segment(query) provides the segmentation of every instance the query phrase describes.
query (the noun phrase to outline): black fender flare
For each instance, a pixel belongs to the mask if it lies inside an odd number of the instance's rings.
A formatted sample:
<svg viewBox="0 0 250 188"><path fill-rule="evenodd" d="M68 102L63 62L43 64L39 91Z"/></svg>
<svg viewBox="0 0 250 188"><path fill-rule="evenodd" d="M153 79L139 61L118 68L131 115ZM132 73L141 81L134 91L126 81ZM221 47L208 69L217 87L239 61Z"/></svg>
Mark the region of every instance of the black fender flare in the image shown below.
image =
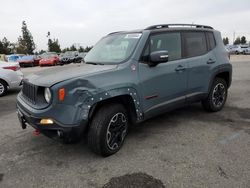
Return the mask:
<svg viewBox="0 0 250 188"><path fill-rule="evenodd" d="M218 66L214 72L212 73L209 83L208 92L208 94L212 86L214 80L218 74L223 73L225 72L229 74L228 87L228 89L231 85L232 79L232 65L230 64L226 64L228 65L222 65Z"/></svg>

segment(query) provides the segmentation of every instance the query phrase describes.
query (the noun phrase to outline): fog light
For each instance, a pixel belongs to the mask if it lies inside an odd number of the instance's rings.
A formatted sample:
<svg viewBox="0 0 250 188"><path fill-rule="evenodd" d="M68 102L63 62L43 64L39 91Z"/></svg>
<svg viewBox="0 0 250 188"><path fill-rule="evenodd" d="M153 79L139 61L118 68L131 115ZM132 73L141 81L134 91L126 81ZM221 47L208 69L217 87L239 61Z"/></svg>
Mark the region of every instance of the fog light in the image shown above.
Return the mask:
<svg viewBox="0 0 250 188"><path fill-rule="evenodd" d="M53 124L54 123L52 119L41 119L40 122L40 124L46 125Z"/></svg>
<svg viewBox="0 0 250 188"><path fill-rule="evenodd" d="M58 137L61 138L63 137L63 132L59 130L57 132Z"/></svg>

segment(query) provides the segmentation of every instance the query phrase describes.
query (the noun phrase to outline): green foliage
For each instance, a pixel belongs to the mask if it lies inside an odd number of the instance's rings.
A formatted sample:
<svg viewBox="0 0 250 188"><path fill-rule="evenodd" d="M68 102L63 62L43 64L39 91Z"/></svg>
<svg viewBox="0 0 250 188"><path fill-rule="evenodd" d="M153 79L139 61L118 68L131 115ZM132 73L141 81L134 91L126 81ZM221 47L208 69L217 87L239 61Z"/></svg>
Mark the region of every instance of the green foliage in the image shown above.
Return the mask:
<svg viewBox="0 0 250 188"><path fill-rule="evenodd" d="M223 41L224 45L230 44L229 43L229 38L227 37L222 39L224 40Z"/></svg>
<svg viewBox="0 0 250 188"><path fill-rule="evenodd" d="M33 37L30 31L28 30L27 25L25 21L23 21L22 24L22 36L19 36L18 41L17 50L16 48L17 52L17 53L28 54L33 54L33 52L35 49L35 44L33 40Z"/></svg>
<svg viewBox="0 0 250 188"><path fill-rule="evenodd" d="M235 41L234 40L234 45L237 45L241 43L241 41L240 37L237 37Z"/></svg>
<svg viewBox="0 0 250 188"><path fill-rule="evenodd" d="M80 53L85 51L84 50L84 49L81 45L78 50Z"/></svg>
<svg viewBox="0 0 250 188"><path fill-rule="evenodd" d="M237 37L235 41L234 42L235 45L244 44L248 43L247 42L246 37L244 36L240 37Z"/></svg>
<svg viewBox="0 0 250 188"><path fill-rule="evenodd" d="M72 46L64 48L62 51L64 53L67 51L72 51L85 52L89 52L92 48L94 46L86 46L86 48L85 48L81 46L80 46L78 50L73 44Z"/></svg>
<svg viewBox="0 0 250 188"><path fill-rule="evenodd" d="M46 52L47 51L41 50L37 53L41 55L42 54Z"/></svg>
<svg viewBox="0 0 250 188"><path fill-rule="evenodd" d="M87 46L84 50L84 52L88 52L94 47L92 46Z"/></svg>
<svg viewBox="0 0 250 188"><path fill-rule="evenodd" d="M2 40L1 42L0 40L0 54L6 54L7 55L11 53L12 51L12 44L8 41L6 37L5 36Z"/></svg>
<svg viewBox="0 0 250 188"><path fill-rule="evenodd" d="M58 39L52 39L54 40L50 39L50 32L48 32L47 37L49 38L48 41L48 50L49 52L53 52L60 53L61 51L60 45Z"/></svg>
<svg viewBox="0 0 250 188"><path fill-rule="evenodd" d="M240 40L241 45L242 44L246 44L247 43L246 38L245 36L242 36Z"/></svg>
<svg viewBox="0 0 250 188"><path fill-rule="evenodd" d="M73 44L70 48L70 51L77 51L77 49Z"/></svg>

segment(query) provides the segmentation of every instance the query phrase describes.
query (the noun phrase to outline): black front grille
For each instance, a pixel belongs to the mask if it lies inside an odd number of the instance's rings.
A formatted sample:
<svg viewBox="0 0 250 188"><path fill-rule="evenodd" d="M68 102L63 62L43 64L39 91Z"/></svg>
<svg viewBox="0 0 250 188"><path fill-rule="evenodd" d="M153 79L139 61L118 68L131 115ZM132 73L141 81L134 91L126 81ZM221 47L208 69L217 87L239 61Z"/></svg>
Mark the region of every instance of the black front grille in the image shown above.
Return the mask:
<svg viewBox="0 0 250 188"><path fill-rule="evenodd" d="M34 85L26 81L24 81L23 84L22 92L24 97L30 102L33 104L36 104L37 90L37 86Z"/></svg>

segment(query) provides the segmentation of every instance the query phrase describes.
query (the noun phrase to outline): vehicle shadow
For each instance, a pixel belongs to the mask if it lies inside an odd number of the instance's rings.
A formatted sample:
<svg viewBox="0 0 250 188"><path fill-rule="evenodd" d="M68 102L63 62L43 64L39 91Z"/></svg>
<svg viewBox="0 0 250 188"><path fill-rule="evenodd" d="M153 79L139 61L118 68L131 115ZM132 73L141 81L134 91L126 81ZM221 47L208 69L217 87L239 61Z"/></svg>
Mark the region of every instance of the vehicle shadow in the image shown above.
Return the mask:
<svg viewBox="0 0 250 188"><path fill-rule="evenodd" d="M147 139L152 139L153 136L158 135L168 135L175 129L179 126L183 126L183 122L199 121L210 122L227 122L227 120L220 114L225 112L209 113L203 110L202 106L199 104L192 104L192 105L169 112L158 116L137 125L130 126L129 133L126 139L126 143L129 144L136 142L146 142ZM49 151L53 153L57 156L62 156L59 158L66 158L74 156L74 158L82 158L84 155L87 159L91 159L103 158L94 154L88 149L86 135L78 142L74 144L63 144L50 139L40 134L40 138L34 137L27 137L24 139L28 142L34 143L29 146L36 149L34 150L41 150L40 154L48 155L47 152ZM186 123L185 126L193 126L193 124ZM226 113L231 109L226 107L225 107ZM126 147L124 151L127 149L131 149L131 146ZM31 128L28 130L33 131L33 129ZM28 141L28 139L33 139ZM136 145L133 147L137 147Z"/></svg>
<svg viewBox="0 0 250 188"><path fill-rule="evenodd" d="M22 87L18 87L18 88L8 90L7 96L11 96L16 95L21 91Z"/></svg>
<svg viewBox="0 0 250 188"><path fill-rule="evenodd" d="M18 89L12 89L8 91L6 95L0 98L0 117L4 115L8 114L15 111L16 109L16 97L19 92L20 92L21 88L16 88Z"/></svg>

